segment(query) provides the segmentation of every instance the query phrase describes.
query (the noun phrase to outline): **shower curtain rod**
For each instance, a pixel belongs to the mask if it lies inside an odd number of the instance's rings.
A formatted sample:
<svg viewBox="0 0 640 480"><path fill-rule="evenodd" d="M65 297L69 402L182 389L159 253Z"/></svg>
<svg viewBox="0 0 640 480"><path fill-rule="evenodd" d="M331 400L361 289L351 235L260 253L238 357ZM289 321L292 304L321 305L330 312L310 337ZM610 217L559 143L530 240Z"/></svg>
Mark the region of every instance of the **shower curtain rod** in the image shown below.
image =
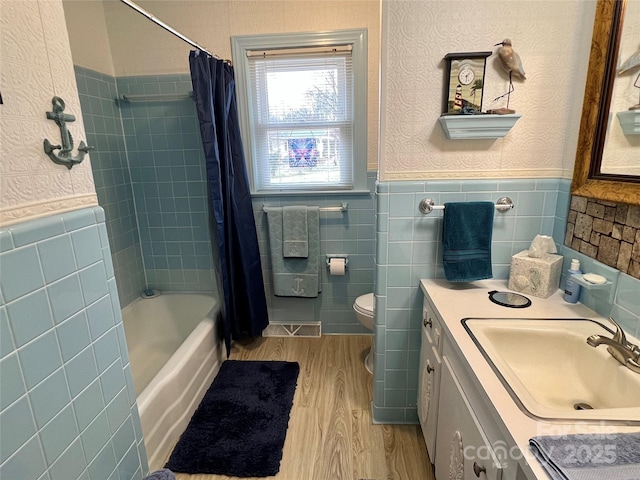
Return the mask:
<svg viewBox="0 0 640 480"><path fill-rule="evenodd" d="M182 34L147 11L135 3L130 0L119 0L122 2L144 16L156 24L197 49L206 53L212 57L222 61L220 57L214 54ZM223 61L230 63L227 59Z"/></svg>

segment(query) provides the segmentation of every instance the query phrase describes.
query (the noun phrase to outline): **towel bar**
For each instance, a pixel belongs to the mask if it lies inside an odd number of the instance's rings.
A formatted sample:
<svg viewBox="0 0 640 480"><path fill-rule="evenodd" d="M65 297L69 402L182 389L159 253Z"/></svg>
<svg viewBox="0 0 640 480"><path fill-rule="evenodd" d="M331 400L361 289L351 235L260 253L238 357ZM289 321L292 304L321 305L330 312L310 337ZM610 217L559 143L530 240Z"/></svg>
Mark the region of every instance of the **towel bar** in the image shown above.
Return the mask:
<svg viewBox="0 0 640 480"><path fill-rule="evenodd" d="M116 100L116 102L125 102L129 103L134 102L143 102L166 101L172 101L185 100L193 97L193 93L191 90L190 92L180 93L154 94L123 94L119 96Z"/></svg>
<svg viewBox="0 0 640 480"><path fill-rule="evenodd" d="M425 198L420 201L418 209L424 214L428 214L435 210L444 210L446 206L442 205L435 205L433 199L429 198ZM501 212L505 212L509 210L514 208L514 204L512 200L508 197L501 197L496 201L495 208Z"/></svg>
<svg viewBox="0 0 640 480"><path fill-rule="evenodd" d="M346 212L348 209L348 203L346 202L342 202L341 206L321 207L319 209L320 212ZM263 212L266 211L265 208L270 206L267 204L263 204Z"/></svg>

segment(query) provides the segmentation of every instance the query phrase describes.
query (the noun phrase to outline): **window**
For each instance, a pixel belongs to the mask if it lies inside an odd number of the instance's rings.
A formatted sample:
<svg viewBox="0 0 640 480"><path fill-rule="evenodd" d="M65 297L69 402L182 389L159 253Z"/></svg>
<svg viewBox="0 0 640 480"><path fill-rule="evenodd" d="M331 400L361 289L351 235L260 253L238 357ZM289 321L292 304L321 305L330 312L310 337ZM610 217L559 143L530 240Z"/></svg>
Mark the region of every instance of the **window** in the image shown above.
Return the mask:
<svg viewBox="0 0 640 480"><path fill-rule="evenodd" d="M366 29L312 34L296 34L241 36L232 37L233 56L236 74L236 89L243 142L254 193L318 192L360 190L366 189L366 72Z"/></svg>

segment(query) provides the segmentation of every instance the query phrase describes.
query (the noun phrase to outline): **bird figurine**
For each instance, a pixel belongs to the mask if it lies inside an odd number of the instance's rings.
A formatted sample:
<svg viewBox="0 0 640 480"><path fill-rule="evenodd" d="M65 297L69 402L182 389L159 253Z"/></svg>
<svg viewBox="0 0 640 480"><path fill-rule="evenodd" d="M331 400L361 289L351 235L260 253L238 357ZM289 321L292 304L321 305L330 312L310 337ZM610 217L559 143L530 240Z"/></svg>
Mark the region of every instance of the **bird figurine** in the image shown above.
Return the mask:
<svg viewBox="0 0 640 480"><path fill-rule="evenodd" d="M507 98L507 104L506 108L493 109L488 111L488 113L505 114L511 114L516 112L509 108L510 95L515 89L513 85L512 77L521 80L525 80L526 78L523 66L520 57L513 49L511 40L509 38L505 38L502 42L496 44L493 46L500 46L497 52L498 53L498 57L505 71L509 73L509 91L493 100L496 101L506 96Z"/></svg>
<svg viewBox="0 0 640 480"><path fill-rule="evenodd" d="M512 75L519 80L525 80L526 78L523 66L520 57L513 49L511 40L507 38L494 46L501 45L497 52L501 63L506 72L510 73L510 81Z"/></svg>

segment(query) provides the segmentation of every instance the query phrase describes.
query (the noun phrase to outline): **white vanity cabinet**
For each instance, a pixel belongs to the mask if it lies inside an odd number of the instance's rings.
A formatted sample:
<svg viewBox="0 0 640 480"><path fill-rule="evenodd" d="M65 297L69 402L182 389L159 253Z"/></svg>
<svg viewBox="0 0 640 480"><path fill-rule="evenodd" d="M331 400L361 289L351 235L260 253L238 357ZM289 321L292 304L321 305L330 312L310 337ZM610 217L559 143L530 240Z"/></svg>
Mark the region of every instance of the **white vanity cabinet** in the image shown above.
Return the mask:
<svg viewBox="0 0 640 480"><path fill-rule="evenodd" d="M436 436L439 396L439 389L442 361L442 330L441 323L435 314L435 310L425 298L423 309L421 336L421 347L417 406L420 423L431 463L435 461Z"/></svg>
<svg viewBox="0 0 640 480"><path fill-rule="evenodd" d="M446 312L440 312L425 291L422 320L418 396L418 414L430 460L435 466L435 480L520 480L525 478L518 465L519 452L511 436L502 429L499 413L492 407L483 386L476 377L460 348L457 339L451 335L451 325L461 326L461 318L450 319L443 316Z"/></svg>
<svg viewBox="0 0 640 480"><path fill-rule="evenodd" d="M488 438L467 397L460 383L448 358L444 355L442 363L442 370L440 388L440 404L437 431L437 435L435 471L436 479L476 480L500 480L502 476L502 467L493 449L492 443Z"/></svg>
<svg viewBox="0 0 640 480"><path fill-rule="evenodd" d="M543 435L570 435L583 433L602 434L637 432L637 425L615 425L610 422L589 422L573 420L541 420L527 414L510 394L502 378L498 376L463 322L464 318L509 319L593 319L597 321L607 321L584 305L566 303L560 290L547 299L533 298L530 307L514 312L489 300L488 292L506 290L506 280L496 279L465 283L448 282L442 279L423 279L420 283L426 314L422 322L422 355L419 375L420 391L418 410L430 458L435 465L435 480L549 480L549 476L529 448L530 438ZM542 360L528 354L533 365ZM429 401L425 404L426 392L430 392ZM434 364L434 372L424 372ZM434 426L432 416L432 412L437 418Z"/></svg>

